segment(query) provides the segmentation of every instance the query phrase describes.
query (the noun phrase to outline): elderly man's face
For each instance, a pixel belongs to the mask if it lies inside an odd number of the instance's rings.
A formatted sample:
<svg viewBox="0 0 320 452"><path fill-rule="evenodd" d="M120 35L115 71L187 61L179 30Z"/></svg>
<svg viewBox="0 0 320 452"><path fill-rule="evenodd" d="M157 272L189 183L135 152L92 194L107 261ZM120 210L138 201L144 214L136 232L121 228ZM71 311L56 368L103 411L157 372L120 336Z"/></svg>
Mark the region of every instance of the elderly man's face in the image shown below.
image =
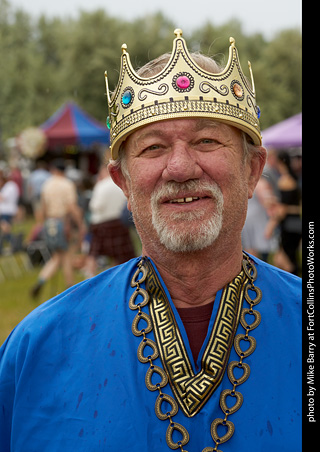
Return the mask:
<svg viewBox="0 0 320 452"><path fill-rule="evenodd" d="M175 119L151 124L138 130L130 135L125 145L126 153L126 165L129 177L124 178L120 176L113 178L123 189L128 199L128 207L132 211L136 226L144 245L160 243L170 250L177 252L198 251L211 245L220 237L240 234L246 215L247 200L252 194L255 183L252 179L252 166L244 161L242 146L242 137L239 130L224 124L205 119Z"/></svg>

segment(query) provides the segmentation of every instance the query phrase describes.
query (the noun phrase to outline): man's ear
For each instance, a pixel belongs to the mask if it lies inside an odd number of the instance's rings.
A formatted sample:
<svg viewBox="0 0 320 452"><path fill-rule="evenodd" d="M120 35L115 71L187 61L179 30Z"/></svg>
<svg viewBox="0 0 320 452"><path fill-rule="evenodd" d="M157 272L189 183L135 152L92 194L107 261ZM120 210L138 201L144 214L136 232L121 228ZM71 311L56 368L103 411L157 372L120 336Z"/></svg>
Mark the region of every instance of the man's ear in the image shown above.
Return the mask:
<svg viewBox="0 0 320 452"><path fill-rule="evenodd" d="M116 166L110 163L109 162L108 169L111 177L115 184L119 186L122 190L127 198L128 200L129 198L129 192L130 194L129 186L127 178L123 175L120 164Z"/></svg>
<svg viewBox="0 0 320 452"><path fill-rule="evenodd" d="M255 188L262 174L266 162L267 154L267 150L261 146L256 148L255 152L249 156L250 160L248 163L249 167L248 190L248 199L252 198Z"/></svg>

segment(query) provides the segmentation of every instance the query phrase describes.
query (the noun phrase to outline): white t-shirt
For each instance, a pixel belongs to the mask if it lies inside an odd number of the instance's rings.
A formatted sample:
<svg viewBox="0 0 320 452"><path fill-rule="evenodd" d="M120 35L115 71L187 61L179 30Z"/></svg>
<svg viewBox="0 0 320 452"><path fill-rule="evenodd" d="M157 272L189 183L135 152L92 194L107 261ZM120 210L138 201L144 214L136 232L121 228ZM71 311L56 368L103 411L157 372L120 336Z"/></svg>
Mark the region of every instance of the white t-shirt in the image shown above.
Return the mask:
<svg viewBox="0 0 320 452"><path fill-rule="evenodd" d="M98 224L107 221L115 220L120 218L122 211L126 204L126 198L123 192L113 181L110 176L103 179L97 182L93 190L92 197L89 204L89 208L91 213L91 224Z"/></svg>
<svg viewBox="0 0 320 452"><path fill-rule="evenodd" d="M18 185L13 181L9 181L5 183L0 191L0 215L15 215L18 209L19 191Z"/></svg>

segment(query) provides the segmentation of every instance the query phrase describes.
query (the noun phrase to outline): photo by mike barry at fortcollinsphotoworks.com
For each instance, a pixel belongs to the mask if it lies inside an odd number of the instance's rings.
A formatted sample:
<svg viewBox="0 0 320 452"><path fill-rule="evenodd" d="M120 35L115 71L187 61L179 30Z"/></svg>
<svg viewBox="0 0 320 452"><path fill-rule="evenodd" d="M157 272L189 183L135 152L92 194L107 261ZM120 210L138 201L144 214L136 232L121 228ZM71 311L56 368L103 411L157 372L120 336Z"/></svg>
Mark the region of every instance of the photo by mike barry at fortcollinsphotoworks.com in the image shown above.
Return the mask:
<svg viewBox="0 0 320 452"><path fill-rule="evenodd" d="M305 360L306 372L306 405L305 409L306 413L307 424L316 424L317 420L316 401L316 394L317 390L316 385L316 312L315 304L316 292L316 258L315 245L316 241L315 236L315 222L311 220L308 224L308 235L305 241L305 275L304 279L305 293L305 341L304 350L306 358Z"/></svg>

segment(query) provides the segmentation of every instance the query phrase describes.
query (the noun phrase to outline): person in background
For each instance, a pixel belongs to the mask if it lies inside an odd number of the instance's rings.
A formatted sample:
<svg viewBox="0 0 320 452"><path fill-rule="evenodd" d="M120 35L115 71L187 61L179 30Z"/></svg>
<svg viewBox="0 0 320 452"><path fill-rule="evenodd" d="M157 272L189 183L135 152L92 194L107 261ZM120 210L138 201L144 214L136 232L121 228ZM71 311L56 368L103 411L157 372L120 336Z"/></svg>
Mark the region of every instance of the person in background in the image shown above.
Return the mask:
<svg viewBox="0 0 320 452"><path fill-rule="evenodd" d="M290 151L290 160L291 168L297 181L300 191L301 197L302 195L302 149L300 148L295 148Z"/></svg>
<svg viewBox="0 0 320 452"><path fill-rule="evenodd" d="M28 198L31 204L33 213L36 220L38 222L41 194L42 188L44 183L51 177L51 174L48 170L48 164L43 160L38 160L36 163L36 168L31 172L27 182L27 192Z"/></svg>
<svg viewBox="0 0 320 452"><path fill-rule="evenodd" d="M243 249L255 256L267 262L270 255L278 251L278 237L276 228L273 229L271 234L269 230L270 218L278 203L277 197L273 190L270 180L266 176L262 175L257 185L254 193L252 197L248 202L248 210L245 224L242 233L242 239Z"/></svg>
<svg viewBox="0 0 320 452"><path fill-rule="evenodd" d="M0 169L0 253L1 253L5 242L10 242L12 225L14 218L18 211L18 207L20 194L18 185L10 178L10 173L9 168L5 163Z"/></svg>
<svg viewBox="0 0 320 452"><path fill-rule="evenodd" d="M91 240L89 253L84 271L87 276L92 276L96 274L97 268L97 259L102 256L110 258L111 262L110 265L118 265L129 260L135 256L135 252L130 233L130 229L123 223L121 218L123 210L126 205L126 198L122 191L113 181L110 176L107 166L103 165L100 170L97 181L93 189L92 196L89 203L90 217L90 228Z"/></svg>
<svg viewBox="0 0 320 452"><path fill-rule="evenodd" d="M279 226L280 232L280 248L275 257L275 264L280 267L294 274L299 275L301 270L300 265L300 260L298 254L302 236L302 217L301 219L302 205L301 190L298 181L298 176L293 170L291 164L291 158L287 151L279 151L277 158L277 166L280 176L278 180L279 200L278 206L274 211L270 220L272 225L270 228L270 237L275 227Z"/></svg>
<svg viewBox="0 0 320 452"><path fill-rule="evenodd" d="M62 268L65 281L66 287L71 287L74 283L74 278L72 260L72 256L69 251L71 227L71 221L76 225L82 238L84 231L84 224L82 218L82 213L78 205L76 189L74 183L65 177L64 172L65 167L63 159L56 159L51 164L51 172L52 176L43 184L41 195L41 206L39 212L39 218L41 218L43 223L43 231L44 239L51 254L50 260L45 263L38 276L38 280L31 291L31 295L34 299L38 297L43 286L48 280L52 278L59 268Z"/></svg>

